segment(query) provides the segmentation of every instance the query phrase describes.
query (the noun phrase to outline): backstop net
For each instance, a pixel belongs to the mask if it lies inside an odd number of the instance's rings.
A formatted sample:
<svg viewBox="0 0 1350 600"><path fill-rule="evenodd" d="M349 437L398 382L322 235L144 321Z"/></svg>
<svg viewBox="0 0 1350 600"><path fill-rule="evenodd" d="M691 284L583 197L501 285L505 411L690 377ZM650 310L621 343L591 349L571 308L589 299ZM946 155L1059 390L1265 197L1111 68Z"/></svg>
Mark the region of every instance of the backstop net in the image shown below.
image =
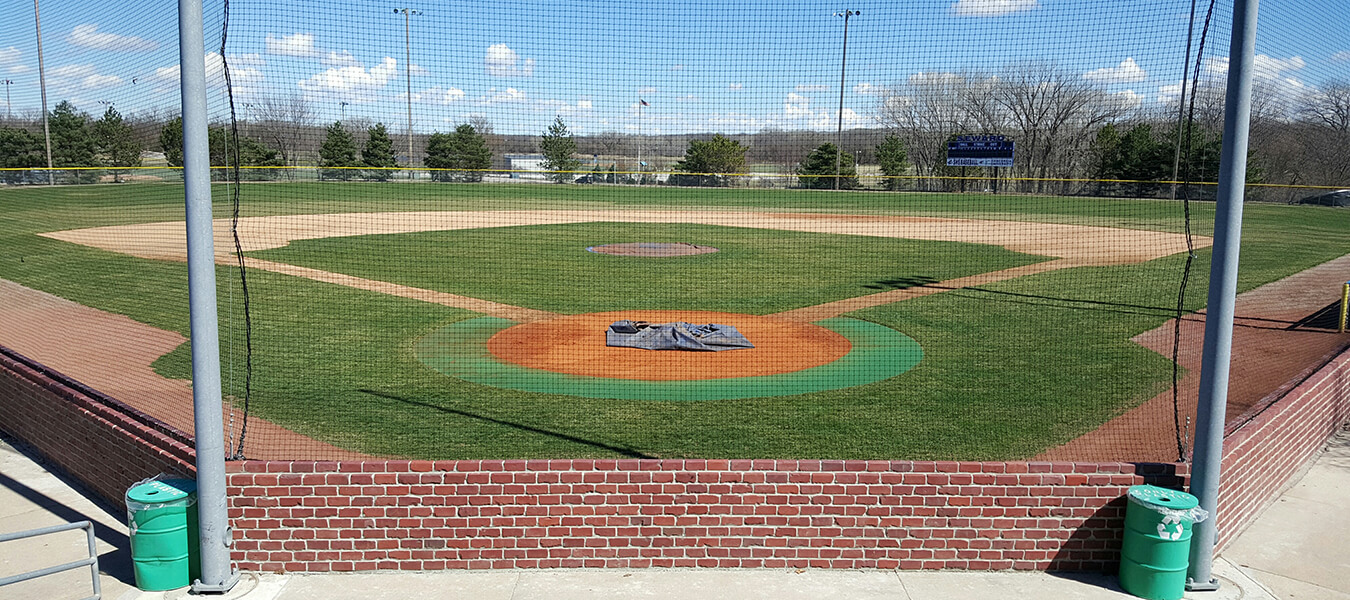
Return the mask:
<svg viewBox="0 0 1350 600"><path fill-rule="evenodd" d="M1213 1L1059 3L1034 0L923 0L832 8L814 3L419 3L208 1L206 65L227 444L231 457L290 459L639 457L1186 461L1194 427L1226 94L1232 3ZM192 429L176 13L145 1L93 6L55 0L6 7L0 25L0 72L6 91L0 142L0 345L181 430ZM1350 8L1269 2L1260 11L1229 417L1233 427L1254 417L1307 372L1346 348L1343 295L1350 275L1350 162L1343 151L1350 138Z"/></svg>

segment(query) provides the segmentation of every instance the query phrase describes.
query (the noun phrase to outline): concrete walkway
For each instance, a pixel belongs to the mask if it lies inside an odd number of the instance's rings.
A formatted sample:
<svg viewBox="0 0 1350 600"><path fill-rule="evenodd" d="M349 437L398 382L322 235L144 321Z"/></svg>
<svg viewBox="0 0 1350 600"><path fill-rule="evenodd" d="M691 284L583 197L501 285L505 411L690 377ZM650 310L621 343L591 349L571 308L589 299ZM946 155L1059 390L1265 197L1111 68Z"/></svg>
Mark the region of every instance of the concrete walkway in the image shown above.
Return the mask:
<svg viewBox="0 0 1350 600"><path fill-rule="evenodd" d="M1112 575L1010 572L950 572L783 570L565 570L305 575L247 574L225 599L272 600L472 599L476 600L667 599L846 599L949 600L998 598L1109 599L1134 598L1120 590ZM1218 592L1187 594L1197 600L1350 599L1350 516L1340 510L1350 495L1350 433L1341 434L1298 483L1286 491L1215 564L1224 587ZM189 597L186 589L164 592L139 592L133 585L124 518L97 505L22 452L0 440L0 531L8 532L85 519L97 522L104 598L115 600L168 600ZM81 531L0 545L0 577L82 558L85 545ZM0 600L84 598L90 593L89 571L84 569L0 588Z"/></svg>

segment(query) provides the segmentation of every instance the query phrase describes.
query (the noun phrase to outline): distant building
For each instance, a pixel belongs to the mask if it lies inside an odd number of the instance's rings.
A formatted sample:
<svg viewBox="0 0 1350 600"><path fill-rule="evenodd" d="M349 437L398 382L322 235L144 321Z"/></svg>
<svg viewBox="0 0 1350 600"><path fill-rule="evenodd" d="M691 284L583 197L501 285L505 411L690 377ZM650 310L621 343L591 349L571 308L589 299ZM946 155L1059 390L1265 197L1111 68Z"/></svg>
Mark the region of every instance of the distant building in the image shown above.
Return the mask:
<svg viewBox="0 0 1350 600"><path fill-rule="evenodd" d="M546 158L541 154L508 154L504 156L506 163L506 167L510 172L511 179L545 179L543 164Z"/></svg>

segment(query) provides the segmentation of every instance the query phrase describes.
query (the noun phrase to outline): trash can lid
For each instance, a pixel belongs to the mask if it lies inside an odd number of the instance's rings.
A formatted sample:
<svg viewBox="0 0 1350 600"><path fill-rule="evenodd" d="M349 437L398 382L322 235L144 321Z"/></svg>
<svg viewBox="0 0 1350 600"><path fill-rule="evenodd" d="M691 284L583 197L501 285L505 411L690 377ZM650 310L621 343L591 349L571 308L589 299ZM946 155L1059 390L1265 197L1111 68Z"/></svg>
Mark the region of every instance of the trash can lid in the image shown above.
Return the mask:
<svg viewBox="0 0 1350 600"><path fill-rule="evenodd" d="M126 495L128 501L146 504L157 504L171 502L184 499L196 492L196 481L185 479L168 479L151 481L135 486L128 490Z"/></svg>
<svg viewBox="0 0 1350 600"><path fill-rule="evenodd" d="M1188 493L1150 485L1137 485L1129 487L1128 494L1130 500L1157 510L1185 511L1197 507L1199 502L1196 497Z"/></svg>

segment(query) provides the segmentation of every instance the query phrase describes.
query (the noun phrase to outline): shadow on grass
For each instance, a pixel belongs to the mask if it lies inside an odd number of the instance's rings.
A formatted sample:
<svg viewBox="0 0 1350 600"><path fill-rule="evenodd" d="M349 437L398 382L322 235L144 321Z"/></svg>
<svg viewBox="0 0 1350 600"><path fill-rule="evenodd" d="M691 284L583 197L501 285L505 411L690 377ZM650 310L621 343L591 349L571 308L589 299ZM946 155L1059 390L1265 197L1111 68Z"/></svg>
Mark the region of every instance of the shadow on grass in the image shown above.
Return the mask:
<svg viewBox="0 0 1350 600"><path fill-rule="evenodd" d="M948 290L947 295L970 299L995 301L1078 310L1089 310L1122 314L1140 315L1173 318L1175 314L1175 307L1164 307L1091 300L1087 300L1003 291L977 287L956 287L920 285L926 287ZM1311 328L1318 329L1335 329L1337 324L1325 325L1327 318L1338 319L1339 302L1297 322L1281 319L1235 315L1235 327L1252 329L1287 330ZM1182 319L1188 321L1202 322L1204 317L1201 311L1186 314ZM1334 307L1329 317L1323 314ZM1003 298L991 298L996 295Z"/></svg>
<svg viewBox="0 0 1350 600"><path fill-rule="evenodd" d="M494 418L461 410L439 406L425 402L367 389L358 389L359 392L391 400L434 410L444 413L465 417L520 430L612 452L631 458L648 459L659 458L627 448L609 445L601 442L585 439L570 435Z"/></svg>

